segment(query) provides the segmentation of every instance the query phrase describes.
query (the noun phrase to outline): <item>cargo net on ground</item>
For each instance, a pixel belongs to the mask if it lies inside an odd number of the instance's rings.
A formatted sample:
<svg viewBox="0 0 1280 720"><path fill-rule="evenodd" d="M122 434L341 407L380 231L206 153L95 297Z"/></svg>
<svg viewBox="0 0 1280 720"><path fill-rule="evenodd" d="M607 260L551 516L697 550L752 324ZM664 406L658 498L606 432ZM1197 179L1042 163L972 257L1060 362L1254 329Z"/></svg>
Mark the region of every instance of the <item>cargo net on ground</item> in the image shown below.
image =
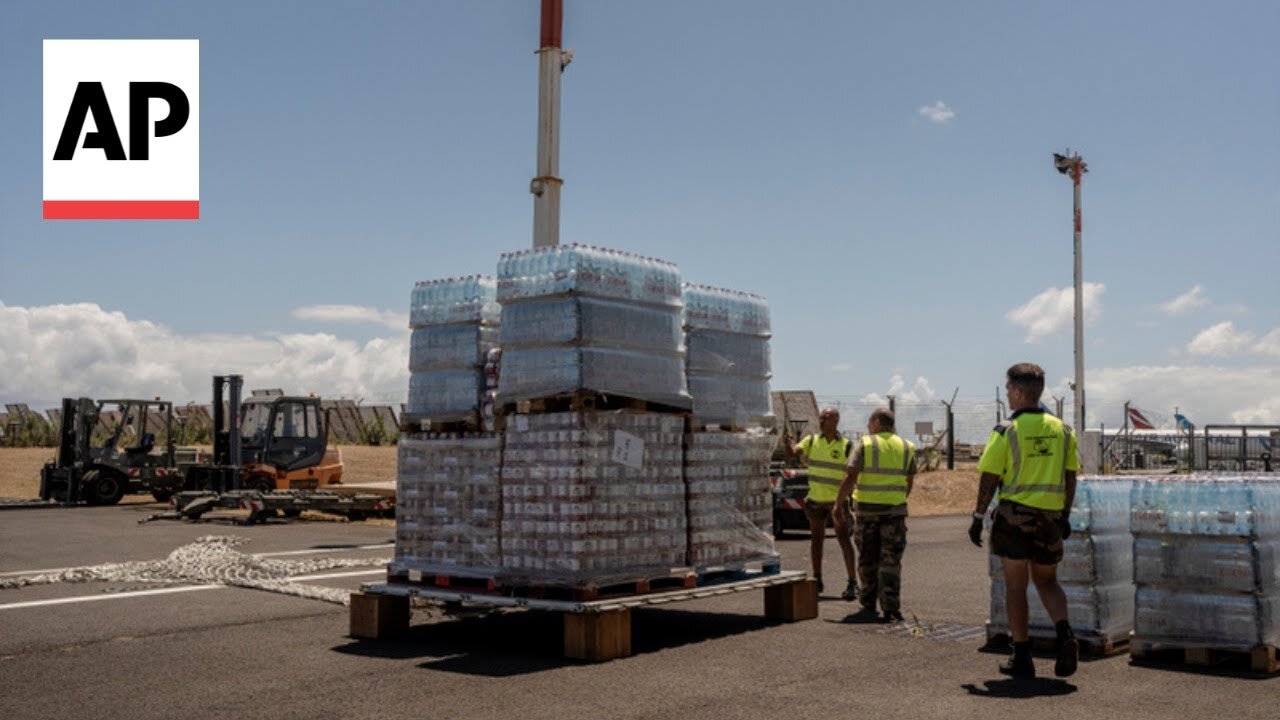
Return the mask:
<svg viewBox="0 0 1280 720"><path fill-rule="evenodd" d="M771 423L771 405L769 382L771 377L770 322L768 305L762 297L748 293L687 283L683 287L683 324L687 349L686 371L695 426L719 425L742 428Z"/></svg>
<svg viewBox="0 0 1280 720"><path fill-rule="evenodd" d="M1191 648L1242 649L1280 645L1280 564L1277 550L1280 545L1280 481L1274 475L1256 474L1138 477L1133 482L1131 522L1136 600L1134 638L1139 641Z"/></svg>
<svg viewBox="0 0 1280 720"><path fill-rule="evenodd" d="M687 436L683 468L688 491L689 554L691 564L701 572L718 567L736 568L748 563L775 564L778 560L772 535L772 497L769 478L770 458L778 437L761 429L746 432L696 432Z"/></svg>
<svg viewBox="0 0 1280 720"><path fill-rule="evenodd" d="M625 397L686 409L690 402L685 380L683 341L680 328L680 276L675 264L612 250L576 245L563 245L504 254L498 265L497 298L502 307L502 366L498 384L498 402L504 405L581 391Z"/></svg>
<svg viewBox="0 0 1280 720"><path fill-rule="evenodd" d="M499 308L496 297L496 279L479 275L416 283L412 293L410 313L411 338L409 363L410 379L406 416L412 422L427 420L441 422L467 421L492 431L492 412L484 413L486 394L486 363L499 338Z"/></svg>
<svg viewBox="0 0 1280 720"><path fill-rule="evenodd" d="M1126 640L1133 625L1134 589L1132 578L1132 541L1128 530L1131 481L1125 479L1102 477L1080 477L1070 517L1072 535L1064 543L1064 557L1058 568L1058 579L1068 600L1068 616L1075 633L1083 639L1100 643ZM989 633L1009 634L1006 610L1006 589L1000 558L989 553L989 568L991 580ZM1029 629L1031 637L1055 638L1055 629L1032 583L1028 585Z"/></svg>
<svg viewBox="0 0 1280 720"><path fill-rule="evenodd" d="M580 587L600 586L669 576L686 566L687 528L682 460L683 418L675 415L634 411L519 414L508 419L502 470L503 515L501 524L503 577L507 583Z"/></svg>
<svg viewBox="0 0 1280 720"><path fill-rule="evenodd" d="M49 572L0 578L0 589L60 583L106 582L175 585L226 585L261 590L345 605L349 604L350 591L309 585L302 582L308 575L337 568L374 567L386 564L386 559L343 559L279 560L241 552L236 548L251 541L247 538L232 536L205 536L172 551L164 560L122 562L72 568Z"/></svg>
<svg viewBox="0 0 1280 720"><path fill-rule="evenodd" d="M502 441L499 435L478 433L473 436L417 433L401 436L398 448L398 462L395 557L389 569L396 576L415 571L427 574L490 577L500 570L499 537L501 506L500 476Z"/></svg>

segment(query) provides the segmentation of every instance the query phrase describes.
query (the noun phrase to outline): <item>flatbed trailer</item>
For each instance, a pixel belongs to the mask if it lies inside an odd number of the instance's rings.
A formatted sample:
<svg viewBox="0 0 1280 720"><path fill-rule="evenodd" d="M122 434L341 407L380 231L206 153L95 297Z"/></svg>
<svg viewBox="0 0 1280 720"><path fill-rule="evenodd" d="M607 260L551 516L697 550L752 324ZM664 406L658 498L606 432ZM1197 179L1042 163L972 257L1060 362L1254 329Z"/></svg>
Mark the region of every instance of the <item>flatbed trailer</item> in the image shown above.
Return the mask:
<svg viewBox="0 0 1280 720"><path fill-rule="evenodd" d="M394 499L375 493L346 493L329 490L301 491L276 491L237 490L224 492L202 491L188 491L177 493L171 501L174 510L152 516L145 520L166 519L199 520L205 513L217 509L246 510L250 513L244 524L260 523L277 516L296 517L304 511L315 511L342 514L354 520L386 514L394 511Z"/></svg>
<svg viewBox="0 0 1280 720"><path fill-rule="evenodd" d="M604 661L631 655L631 610L638 607L661 605L756 590L764 590L764 615L770 619L787 622L816 618L818 614L817 584L802 571L782 571L702 584L688 588L610 597L594 600L553 599L424 586L400 582L363 584L361 591L351 594L349 636L359 639L383 640L404 636L408 631L412 601L416 599L458 604L464 607L525 609L562 613L564 621L563 655L569 658L596 661Z"/></svg>

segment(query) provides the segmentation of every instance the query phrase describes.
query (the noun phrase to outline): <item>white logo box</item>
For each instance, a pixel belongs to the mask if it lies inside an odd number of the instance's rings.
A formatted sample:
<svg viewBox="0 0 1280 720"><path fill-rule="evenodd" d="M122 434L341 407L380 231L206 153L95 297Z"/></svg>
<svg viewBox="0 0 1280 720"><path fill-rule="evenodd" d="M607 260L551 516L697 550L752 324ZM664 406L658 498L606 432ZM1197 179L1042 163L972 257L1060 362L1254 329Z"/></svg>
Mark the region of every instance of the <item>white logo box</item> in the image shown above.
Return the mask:
<svg viewBox="0 0 1280 720"><path fill-rule="evenodd" d="M81 40L45 39L43 45L43 192L45 219L199 219L199 41L194 39L169 40L163 39L139 40L109 39ZM87 134L100 131L93 110L85 115L71 160L53 159L79 83L101 83L116 131L128 159L110 159L101 147L84 147ZM134 159L136 148L130 148L130 83L168 83L180 89L187 99L190 113L184 125L174 134L155 138L155 125L169 116L171 107L161 98L147 101L148 158Z"/></svg>

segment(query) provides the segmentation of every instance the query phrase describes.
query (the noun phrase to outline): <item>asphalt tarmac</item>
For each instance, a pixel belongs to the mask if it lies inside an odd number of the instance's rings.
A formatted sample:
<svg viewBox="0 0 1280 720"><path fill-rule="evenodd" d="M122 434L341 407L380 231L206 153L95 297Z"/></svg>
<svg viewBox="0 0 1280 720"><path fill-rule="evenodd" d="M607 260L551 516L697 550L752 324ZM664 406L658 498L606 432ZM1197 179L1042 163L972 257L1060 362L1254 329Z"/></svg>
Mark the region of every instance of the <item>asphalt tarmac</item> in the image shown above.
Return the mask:
<svg viewBox="0 0 1280 720"><path fill-rule="evenodd" d="M903 612L915 628L840 623L857 606L837 599L844 580L837 544L827 537L824 567L827 588L818 619L781 625L763 619L761 590L634 611L632 657L594 665L561 658L561 620L557 614L519 611L462 619L417 610L409 637L395 641L357 641L347 637L348 610L335 604L222 585L157 588L144 583L66 583L0 590L0 717L5 718L480 718L742 718L795 717L950 718L1252 718L1274 715L1280 682L1226 671L1132 665L1126 654L1082 663L1075 677L1016 684L995 672L1000 656L981 652L988 604L985 554L966 541L967 517L911 518L903 584ZM391 556L392 529L358 524L295 522L243 527L222 523L136 522L159 507L0 510L0 579L24 572L128 561L158 560L202 535L232 535L251 539L241 550L282 559L367 558L371 566L313 573L312 585L352 590L382 577L378 564ZM784 569L808 569L808 537L798 533L778 543ZM1041 658L1037 667L1048 676L1053 661Z"/></svg>

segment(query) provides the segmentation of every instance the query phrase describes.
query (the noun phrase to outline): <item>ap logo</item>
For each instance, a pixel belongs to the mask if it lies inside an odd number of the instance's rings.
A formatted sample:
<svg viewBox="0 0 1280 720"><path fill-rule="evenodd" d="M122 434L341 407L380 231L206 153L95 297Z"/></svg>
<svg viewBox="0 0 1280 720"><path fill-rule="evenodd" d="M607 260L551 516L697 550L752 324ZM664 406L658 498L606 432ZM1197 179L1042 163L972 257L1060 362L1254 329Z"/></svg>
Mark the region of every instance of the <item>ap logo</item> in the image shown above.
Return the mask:
<svg viewBox="0 0 1280 720"><path fill-rule="evenodd" d="M43 43L43 218L48 219L199 219L199 40L51 40Z"/></svg>

